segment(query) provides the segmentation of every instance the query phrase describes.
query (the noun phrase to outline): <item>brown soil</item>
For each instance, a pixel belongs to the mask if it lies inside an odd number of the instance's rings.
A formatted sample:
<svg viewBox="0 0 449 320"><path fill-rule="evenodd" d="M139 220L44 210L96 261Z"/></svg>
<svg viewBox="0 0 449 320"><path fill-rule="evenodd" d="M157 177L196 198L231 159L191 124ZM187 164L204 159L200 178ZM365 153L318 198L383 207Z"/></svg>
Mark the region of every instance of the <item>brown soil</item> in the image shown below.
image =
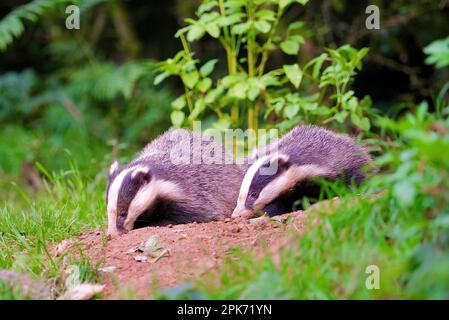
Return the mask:
<svg viewBox="0 0 449 320"><path fill-rule="evenodd" d="M79 240L85 247L83 251L94 264L98 263L105 267L115 267L114 272L103 272L103 278L105 286L104 298L118 298L123 297L125 290L129 289L140 298L151 298L152 283L156 282L158 288L173 287L185 281L194 279L206 272L217 269L228 255L228 250L234 247L259 253L268 248L275 258L279 248L292 238L287 234L298 234L303 228L304 214L298 212L290 215L289 223L286 223L286 215L276 221L265 218L259 218L251 221L243 220L230 220L200 224L194 223L190 224L158 227L149 227L135 230L106 242L102 238L102 232L94 232L81 236ZM158 259L150 257L144 262L136 261L135 257L144 254L139 252L130 253L130 249L134 248L153 235L157 235L157 242L164 244L164 249L168 249L169 254Z"/></svg>

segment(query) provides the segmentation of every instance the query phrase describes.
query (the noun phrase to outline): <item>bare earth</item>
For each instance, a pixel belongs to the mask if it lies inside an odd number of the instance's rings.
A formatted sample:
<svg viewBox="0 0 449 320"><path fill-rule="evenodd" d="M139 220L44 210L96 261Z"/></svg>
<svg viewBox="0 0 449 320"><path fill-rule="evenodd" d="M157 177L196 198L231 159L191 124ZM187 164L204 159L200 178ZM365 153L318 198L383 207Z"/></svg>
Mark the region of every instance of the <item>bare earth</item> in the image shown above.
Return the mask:
<svg viewBox="0 0 449 320"><path fill-rule="evenodd" d="M251 250L257 254L268 248L275 258L279 249L304 229L304 213L297 212L289 215L284 215L278 220L274 221L267 218L258 218L252 221L244 220L230 220L199 224L195 223L182 225L151 227L135 230L107 242L102 239L102 232L93 232L82 235L79 240L84 248L84 252L90 259L92 263L99 263L105 270L103 277L105 286L104 297L108 299L123 297L124 292L129 289L140 298L151 298L152 284L157 284L157 288L166 288L175 286L185 281L192 280L206 272L216 270L225 259L230 248L237 247L243 250ZM165 247L157 251L164 254L158 258L149 255L147 262L136 261L136 257L144 255L144 253L132 250L147 240L153 235L156 240Z"/></svg>

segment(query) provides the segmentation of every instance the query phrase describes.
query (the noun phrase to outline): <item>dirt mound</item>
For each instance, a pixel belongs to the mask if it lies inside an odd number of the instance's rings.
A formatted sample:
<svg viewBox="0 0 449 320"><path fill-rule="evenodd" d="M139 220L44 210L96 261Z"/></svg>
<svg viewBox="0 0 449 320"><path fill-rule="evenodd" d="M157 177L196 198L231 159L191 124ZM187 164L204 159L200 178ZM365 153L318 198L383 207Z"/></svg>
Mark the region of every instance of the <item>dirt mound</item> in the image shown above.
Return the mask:
<svg viewBox="0 0 449 320"><path fill-rule="evenodd" d="M250 250L260 252L267 247L274 252L288 240L286 229L291 228L297 233L303 229L303 213L294 213L276 220L265 218L259 218L251 221L243 220L230 220L199 224L195 223L189 224L138 229L106 242L102 238L101 233L95 232L83 235L80 240L85 247L84 252L94 263L100 263L104 269L105 298L112 298L122 297L128 287L141 298L150 298L152 283L156 283L158 288L172 287L184 281L193 279L205 272L220 265L226 257L230 248L237 247L243 250Z"/></svg>

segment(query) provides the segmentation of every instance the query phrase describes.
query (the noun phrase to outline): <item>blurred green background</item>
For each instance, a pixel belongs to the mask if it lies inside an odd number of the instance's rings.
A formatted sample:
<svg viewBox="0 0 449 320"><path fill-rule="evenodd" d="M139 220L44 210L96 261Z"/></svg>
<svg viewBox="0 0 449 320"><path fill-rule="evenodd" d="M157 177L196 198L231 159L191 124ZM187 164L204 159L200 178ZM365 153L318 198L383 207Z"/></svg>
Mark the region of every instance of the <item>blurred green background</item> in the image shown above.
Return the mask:
<svg viewBox="0 0 449 320"><path fill-rule="evenodd" d="M202 0L137 1L74 0L81 10L81 30L68 30L65 26L67 0L9 0L0 2L0 269L11 269L48 281L56 293L64 292L65 257L51 258L47 246L92 230L103 230L106 223L104 192L107 169L113 158L125 162L154 137L174 124L187 127L191 120L200 119L207 125L246 128L245 111L256 113L248 127L275 127L283 131L301 122L323 125L355 136L369 148L380 170L359 189L350 190L337 185L328 187L329 198L339 195L342 204L331 210L310 215L309 231L296 243L282 251L280 267L267 255L261 262L247 254L231 254L223 269L212 275L212 281L201 280L193 286L208 298L310 298L314 299L369 298L409 298L448 299L449 293L449 0L391 1L316 0L305 4L306 0L269 0L270 10L265 10L266 0L204 0L201 14L195 15ZM241 18L217 30L220 35L232 30L242 48L236 58L238 78L228 77L227 55L216 35L218 22L205 19L217 19L218 2L227 4L227 20L236 13ZM289 3L278 25L278 37L260 74L250 75L249 40L253 36L253 50L259 57L264 49L260 44L270 37L274 11L282 3ZM366 291L363 265L374 264L382 266L382 290ZM367 30L365 8L373 4L380 8L380 30ZM199 104L216 89L223 89L210 104ZM238 122L229 121L234 105L242 115ZM174 298L195 298L180 290L175 290ZM186 96L196 98L194 108L187 109ZM92 281L99 281L96 267L90 266ZM253 83L260 84L265 76L266 84L251 93ZM253 8L255 17L248 28L249 8ZM174 34L184 29L184 44ZM345 85L325 84L340 79ZM317 216L325 222L318 225L313 222ZM169 58L177 56L183 58L175 63ZM276 112L263 116L272 107ZM323 61L313 59L328 54ZM0 299L12 297L0 293Z"/></svg>
<svg viewBox="0 0 449 320"><path fill-rule="evenodd" d="M86 174L94 174L103 169L112 157L128 156L170 125L169 113L171 101L183 91L181 81L173 79L158 86L153 85L155 61L160 61L172 56L181 49L181 42L173 36L184 23L184 18L193 17L199 1L81 1L81 30L69 30L65 28L65 6L56 5L44 10L35 21L24 20L25 30L0 55L0 174L21 178L24 164L39 162L52 171L67 168L67 149ZM369 47L370 51L353 85L357 96L371 95L374 107L386 115L393 116L426 99L432 108L432 98L449 78L449 69L437 69L426 64L423 49L428 44L449 34L449 6L447 1L436 0L418 1L366 1L324 0L311 2L306 6L293 6L285 14L285 21L305 21L307 26L305 43L297 56L288 56L279 52L273 52L267 68L274 68L285 63L306 61L329 48L336 48L347 43L356 48ZM193 45L197 57L204 61L216 57L225 62L225 53L216 41L207 38ZM379 6L381 14L381 29L369 31L364 27L366 18L365 9L370 3ZM27 1L11 0L0 3L0 17L3 17ZM218 63L218 73L226 68L225 63Z"/></svg>

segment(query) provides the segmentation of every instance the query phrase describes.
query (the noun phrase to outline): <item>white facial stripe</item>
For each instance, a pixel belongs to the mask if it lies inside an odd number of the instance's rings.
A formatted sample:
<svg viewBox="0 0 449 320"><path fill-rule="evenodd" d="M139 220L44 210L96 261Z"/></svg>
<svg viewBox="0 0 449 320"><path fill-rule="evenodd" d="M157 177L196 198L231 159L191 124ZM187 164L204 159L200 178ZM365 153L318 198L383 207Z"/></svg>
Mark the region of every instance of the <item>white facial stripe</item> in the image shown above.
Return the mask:
<svg viewBox="0 0 449 320"><path fill-rule="evenodd" d="M107 233L110 235L113 235L117 233L116 221L117 213L117 207L118 197L119 191L125 177L133 168L127 168L121 172L114 180L109 188L108 197L107 211L108 215L108 229Z"/></svg>
<svg viewBox="0 0 449 320"><path fill-rule="evenodd" d="M267 155L260 158L254 163L249 167L242 181L241 187L239 192L239 196L237 202L237 207L244 207L251 183L255 175L258 170L269 157L268 155Z"/></svg>
<svg viewBox="0 0 449 320"><path fill-rule="evenodd" d="M147 209L153 204L157 197L161 197L167 199L179 199L182 195L182 190L174 183L169 181L163 180L158 180L152 179L148 184L144 186L139 190L134 198L131 202L128 210L128 214L126 219L124 223L124 228L130 231L133 227L135 222L143 212Z"/></svg>
<svg viewBox="0 0 449 320"><path fill-rule="evenodd" d="M311 165L295 166L293 165L286 171L281 175L266 185L262 190L254 204L253 207L256 211L264 208L268 204L278 197L281 193L295 186L299 182L303 180L314 178L314 177L325 176L328 174L328 170L326 168L317 166L318 165L309 164Z"/></svg>

